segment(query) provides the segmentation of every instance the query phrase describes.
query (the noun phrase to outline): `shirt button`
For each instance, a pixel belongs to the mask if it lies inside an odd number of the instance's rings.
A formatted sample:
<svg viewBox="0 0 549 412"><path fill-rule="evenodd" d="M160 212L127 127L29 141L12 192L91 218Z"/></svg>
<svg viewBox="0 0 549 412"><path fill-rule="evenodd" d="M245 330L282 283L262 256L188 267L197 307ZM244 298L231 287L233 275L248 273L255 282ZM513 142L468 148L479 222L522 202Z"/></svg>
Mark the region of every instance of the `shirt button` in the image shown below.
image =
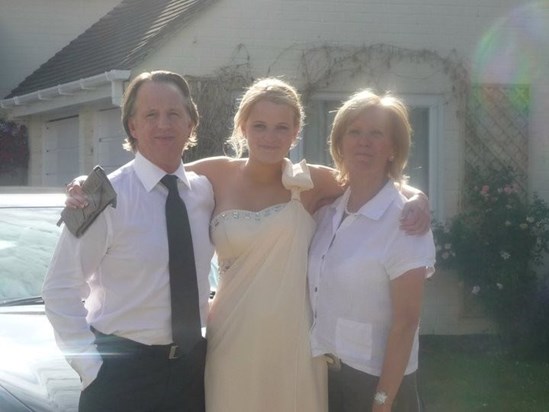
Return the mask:
<svg viewBox="0 0 549 412"><path fill-rule="evenodd" d="M318 289L316 286L314 289L314 292L317 292L318 290Z"/></svg>

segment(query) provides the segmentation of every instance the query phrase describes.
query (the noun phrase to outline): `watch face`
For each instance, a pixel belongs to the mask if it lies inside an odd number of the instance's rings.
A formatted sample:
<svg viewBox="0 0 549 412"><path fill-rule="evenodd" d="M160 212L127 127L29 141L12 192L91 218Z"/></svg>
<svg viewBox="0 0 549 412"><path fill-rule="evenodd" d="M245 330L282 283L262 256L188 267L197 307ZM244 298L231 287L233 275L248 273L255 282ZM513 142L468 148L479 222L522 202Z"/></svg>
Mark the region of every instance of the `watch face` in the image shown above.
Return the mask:
<svg viewBox="0 0 549 412"><path fill-rule="evenodd" d="M387 400L388 396L384 391L377 391L374 397L374 402L379 405L381 405L385 404L386 400Z"/></svg>

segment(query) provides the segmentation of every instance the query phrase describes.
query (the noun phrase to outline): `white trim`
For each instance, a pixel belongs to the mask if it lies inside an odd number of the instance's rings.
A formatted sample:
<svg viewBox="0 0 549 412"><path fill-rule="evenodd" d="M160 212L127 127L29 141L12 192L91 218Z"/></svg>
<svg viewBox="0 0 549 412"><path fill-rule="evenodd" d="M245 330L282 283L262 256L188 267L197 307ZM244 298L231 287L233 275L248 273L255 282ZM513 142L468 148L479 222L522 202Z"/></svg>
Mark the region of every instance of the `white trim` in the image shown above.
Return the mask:
<svg viewBox="0 0 549 412"><path fill-rule="evenodd" d="M12 117L19 117L48 112L75 105L94 102L101 100L107 100L111 104L115 106L120 106L123 93L124 82L130 78L131 71L125 70L111 70L111 71L90 77L40 90L8 99L0 100L0 107L9 111Z"/></svg>
<svg viewBox="0 0 549 412"><path fill-rule="evenodd" d="M445 169L440 161L443 157L444 149L444 140L442 132L443 128L443 107L444 101L442 96L436 95L427 95L403 94L401 96L408 106L412 107L425 108L429 109L429 187L431 210L433 210L435 219L443 221L445 216L444 205L444 190L443 186Z"/></svg>

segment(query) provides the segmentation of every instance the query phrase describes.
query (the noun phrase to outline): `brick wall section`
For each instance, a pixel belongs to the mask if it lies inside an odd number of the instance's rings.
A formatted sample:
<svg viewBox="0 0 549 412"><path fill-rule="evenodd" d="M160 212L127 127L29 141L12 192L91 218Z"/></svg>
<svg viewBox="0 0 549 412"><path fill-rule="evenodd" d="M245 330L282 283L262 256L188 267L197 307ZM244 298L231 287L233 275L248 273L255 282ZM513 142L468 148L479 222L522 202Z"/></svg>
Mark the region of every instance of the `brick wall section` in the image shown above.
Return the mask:
<svg viewBox="0 0 549 412"><path fill-rule="evenodd" d="M243 44L252 54L255 67L260 70L270 66L280 51L289 47L298 48L313 43L367 44L384 43L415 49L425 48L437 50L444 56L454 48L467 57L473 53L472 49L496 20L524 2L487 0L480 7L476 1L451 2L447 1L333 1L317 1L281 0L277 1L251 0L219 1L187 31L192 36L175 40L181 61L185 60L187 53L206 46L216 50L194 62L188 60L183 64L191 74L202 73L205 68L228 64L237 44Z"/></svg>

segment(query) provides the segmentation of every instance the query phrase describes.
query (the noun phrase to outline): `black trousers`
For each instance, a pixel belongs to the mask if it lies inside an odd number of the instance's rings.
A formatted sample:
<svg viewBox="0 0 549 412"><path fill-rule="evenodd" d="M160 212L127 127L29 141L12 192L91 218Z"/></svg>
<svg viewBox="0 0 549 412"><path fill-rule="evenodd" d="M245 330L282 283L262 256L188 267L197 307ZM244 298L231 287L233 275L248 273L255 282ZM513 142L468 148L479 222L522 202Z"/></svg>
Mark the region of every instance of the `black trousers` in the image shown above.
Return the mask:
<svg viewBox="0 0 549 412"><path fill-rule="evenodd" d="M367 374L342 363L340 371L329 370L328 380L329 390L329 412L370 412L377 387L379 377ZM421 412L420 400L418 395L416 374L415 372L404 376L392 406L392 412Z"/></svg>
<svg viewBox="0 0 549 412"><path fill-rule="evenodd" d="M170 359L169 349L163 346L150 346L112 335L104 335L96 331L96 346L103 359L103 364L96 379L80 394L79 412L205 412L204 385L204 372L206 348L205 338L187 355L183 355L175 359Z"/></svg>

